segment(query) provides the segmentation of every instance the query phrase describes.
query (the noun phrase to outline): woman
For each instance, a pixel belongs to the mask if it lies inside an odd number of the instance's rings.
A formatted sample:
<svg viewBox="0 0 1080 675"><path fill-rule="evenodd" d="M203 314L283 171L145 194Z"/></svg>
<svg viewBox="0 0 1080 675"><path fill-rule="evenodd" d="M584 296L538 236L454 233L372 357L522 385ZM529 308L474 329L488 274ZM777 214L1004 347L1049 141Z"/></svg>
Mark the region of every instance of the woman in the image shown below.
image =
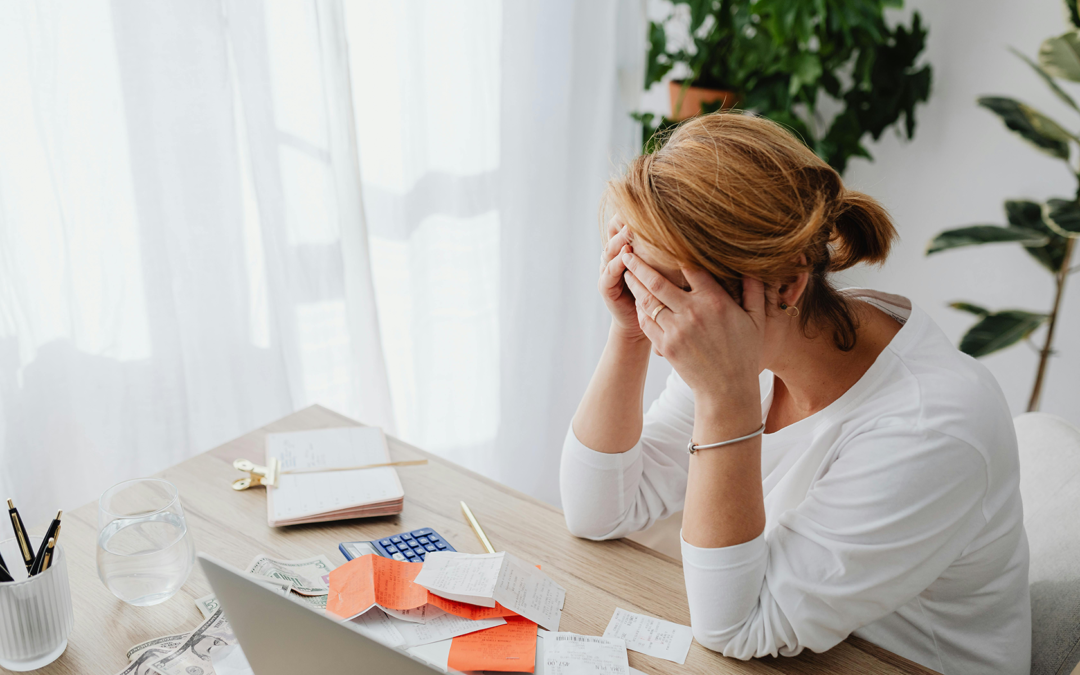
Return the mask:
<svg viewBox="0 0 1080 675"><path fill-rule="evenodd" d="M701 645L737 658L828 650L852 633L943 673L1029 672L1031 639L1027 549L1019 491L1016 441L1008 408L994 379L981 364L957 351L928 316L903 297L865 290L835 291L828 275L860 263L883 263L896 234L887 214L870 196L844 189L839 175L780 126L760 118L728 113L699 117L681 125L659 151L633 160L622 178L611 182L605 201L614 209L598 285L613 318L608 343L567 435L561 465L562 498L569 530L577 536L606 540L638 531L682 509L682 549L692 628ZM642 419L642 391L651 349L674 366L665 390Z"/></svg>

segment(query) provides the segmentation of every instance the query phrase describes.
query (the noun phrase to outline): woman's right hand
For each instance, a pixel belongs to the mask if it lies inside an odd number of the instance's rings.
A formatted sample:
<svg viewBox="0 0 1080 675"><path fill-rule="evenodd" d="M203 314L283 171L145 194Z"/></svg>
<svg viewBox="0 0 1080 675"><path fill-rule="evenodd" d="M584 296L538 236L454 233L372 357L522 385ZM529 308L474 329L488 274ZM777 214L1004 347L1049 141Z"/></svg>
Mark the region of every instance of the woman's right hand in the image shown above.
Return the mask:
<svg viewBox="0 0 1080 675"><path fill-rule="evenodd" d="M615 215L608 223L607 232L609 240L601 255L601 261L598 288L603 299L613 318L612 328L620 337L630 340L638 340L647 339L638 322L634 296L630 292L623 277L626 268L620 254L633 251L628 228L619 221L619 216Z"/></svg>

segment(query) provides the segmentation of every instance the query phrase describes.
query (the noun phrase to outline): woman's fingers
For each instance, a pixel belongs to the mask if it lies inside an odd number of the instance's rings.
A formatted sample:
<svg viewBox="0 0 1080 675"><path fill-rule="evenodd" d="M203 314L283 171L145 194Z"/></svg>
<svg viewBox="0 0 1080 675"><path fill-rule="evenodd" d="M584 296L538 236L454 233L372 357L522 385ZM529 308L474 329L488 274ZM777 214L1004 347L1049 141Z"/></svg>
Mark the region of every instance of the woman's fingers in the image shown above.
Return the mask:
<svg viewBox="0 0 1080 675"><path fill-rule="evenodd" d="M742 296L743 309L749 314L756 324L763 325L765 318L765 308L766 304L765 291L765 286L761 280L748 277L742 277L742 287L743 291Z"/></svg>
<svg viewBox="0 0 1080 675"><path fill-rule="evenodd" d="M602 281L605 287L610 289L622 284L622 276L625 271L625 267L619 255L614 255L607 263L601 266L601 273ZM624 250L628 251L630 247L624 246Z"/></svg>
<svg viewBox="0 0 1080 675"><path fill-rule="evenodd" d="M605 264L610 261L619 254L623 247L629 245L629 234L628 229L624 226L610 238L602 254L602 260Z"/></svg>
<svg viewBox="0 0 1080 675"><path fill-rule="evenodd" d="M647 264L632 252L625 252L620 255L627 268L646 291L668 307L674 309L681 307L684 298L685 292L670 282L662 275Z"/></svg>
<svg viewBox="0 0 1080 675"><path fill-rule="evenodd" d="M632 272L626 271L624 275L627 285L635 298L639 313L645 316L651 322L656 324L658 329L662 330L658 322L662 320L662 308L667 306L649 292L641 282L634 276Z"/></svg>

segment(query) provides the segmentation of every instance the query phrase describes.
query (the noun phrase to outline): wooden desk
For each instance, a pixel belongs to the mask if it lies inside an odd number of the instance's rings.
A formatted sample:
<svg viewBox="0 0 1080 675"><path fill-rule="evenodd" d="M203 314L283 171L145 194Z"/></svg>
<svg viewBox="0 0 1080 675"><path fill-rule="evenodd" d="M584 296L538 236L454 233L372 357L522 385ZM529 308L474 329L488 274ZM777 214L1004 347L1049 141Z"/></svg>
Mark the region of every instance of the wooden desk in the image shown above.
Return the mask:
<svg viewBox="0 0 1080 675"><path fill-rule="evenodd" d="M568 591L560 630L595 635L602 634L616 606L686 625L690 623L681 566L672 559L629 541L591 542L571 537L559 510L392 438L390 449L394 460L428 458L429 465L398 469L406 492L404 512L398 516L276 529L267 526L265 496L261 489L234 493L228 484L240 475L230 465L238 456L256 460L264 457L264 435L273 432L357 425L353 421L315 405L159 473L177 486L198 549L241 568L260 552L291 560L323 553L338 564L344 561L336 546L342 541L371 540L429 525L449 538L460 551L482 553L483 549L459 512L458 500L466 499L495 546L538 564ZM58 661L37 673L111 675L125 668L125 651L133 645L156 636L190 631L203 620L193 601L211 591L198 565L181 591L169 601L155 607L132 608L114 597L97 577L95 557L96 501L65 514L63 532L73 596L75 624L66 652ZM805 653L797 658L769 658L744 662L727 659L694 643L684 666L631 651L629 665L649 673L927 673L931 672L862 640L852 638L824 654Z"/></svg>

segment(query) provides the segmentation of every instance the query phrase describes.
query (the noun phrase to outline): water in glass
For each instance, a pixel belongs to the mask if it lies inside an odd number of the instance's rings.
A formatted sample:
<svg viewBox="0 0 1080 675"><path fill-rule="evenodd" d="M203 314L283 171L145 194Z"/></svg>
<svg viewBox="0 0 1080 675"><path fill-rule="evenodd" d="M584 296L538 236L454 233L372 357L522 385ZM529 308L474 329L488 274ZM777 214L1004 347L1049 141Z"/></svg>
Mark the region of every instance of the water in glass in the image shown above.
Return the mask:
<svg viewBox="0 0 1080 675"><path fill-rule="evenodd" d="M163 602L173 596L185 582L193 566L195 549L174 487L165 481L147 479L123 483L110 489L102 497L99 509L99 533L97 551L97 565L100 578L118 598L133 605L146 606Z"/></svg>

